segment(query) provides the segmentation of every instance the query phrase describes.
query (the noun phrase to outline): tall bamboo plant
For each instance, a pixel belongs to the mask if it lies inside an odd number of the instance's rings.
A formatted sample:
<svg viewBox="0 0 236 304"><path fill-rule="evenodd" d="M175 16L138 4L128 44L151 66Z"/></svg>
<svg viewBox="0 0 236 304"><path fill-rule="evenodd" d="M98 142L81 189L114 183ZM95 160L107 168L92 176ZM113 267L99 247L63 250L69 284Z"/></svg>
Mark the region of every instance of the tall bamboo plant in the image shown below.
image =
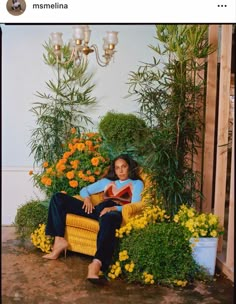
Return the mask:
<svg viewBox="0 0 236 304"><path fill-rule="evenodd" d="M197 198L202 195L199 186L199 172L194 171L193 166L194 156L201 145L201 139L204 129L205 77L207 55L214 51L207 41L208 26L204 25L156 25L156 33L157 45L148 46L155 52L152 63L147 63L139 67L137 72L130 72L129 83L129 94L135 97L140 106L140 110L150 127L150 134L144 143L146 150L144 166L150 170L157 195L162 197L165 207L172 215L177 212L181 204L195 205Z"/></svg>
<svg viewBox="0 0 236 304"><path fill-rule="evenodd" d="M76 128L79 134L87 124L92 123L86 112L89 108L96 103L96 98L91 96L95 84L91 84L92 74L87 74L87 62L83 61L78 66L75 61L70 61L70 52L69 45L65 45L62 49L62 55L65 59L66 64L59 63L49 42L43 45L46 52L43 54L44 62L54 71L54 79L45 83L49 93L36 92L36 96L42 101L35 102L30 110L36 118L36 126L31 132L31 137L29 143L31 149L31 153L34 157L35 164L40 165L46 161L50 163L57 161L63 150L63 144L69 135L71 128Z"/></svg>

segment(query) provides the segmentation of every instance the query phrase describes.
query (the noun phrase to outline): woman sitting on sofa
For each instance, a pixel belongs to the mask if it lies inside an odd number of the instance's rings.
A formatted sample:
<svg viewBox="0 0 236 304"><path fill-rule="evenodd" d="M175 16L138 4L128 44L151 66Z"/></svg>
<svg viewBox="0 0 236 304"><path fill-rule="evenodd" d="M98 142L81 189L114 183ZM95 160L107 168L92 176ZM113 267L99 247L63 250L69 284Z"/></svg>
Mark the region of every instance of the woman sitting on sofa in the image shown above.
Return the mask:
<svg viewBox="0 0 236 304"><path fill-rule="evenodd" d="M87 279L93 283L100 283L99 274L100 270L107 271L112 259L115 248L115 231L120 228L122 220L122 205L130 203L135 203L141 201L141 195L144 185L139 173L139 168L137 162L124 153L114 159L111 164L108 172L105 177L90 185L81 189L80 196L84 199L82 201L63 193L57 193L52 196L49 207L47 224L46 229L46 234L55 237L52 253L42 256L47 259L57 259L62 251L67 251L68 243L64 237L66 217L67 213L71 213L93 219L99 221L99 230L97 238L97 250L93 260L89 265ZM104 200L95 207L90 200L90 195L104 191Z"/></svg>

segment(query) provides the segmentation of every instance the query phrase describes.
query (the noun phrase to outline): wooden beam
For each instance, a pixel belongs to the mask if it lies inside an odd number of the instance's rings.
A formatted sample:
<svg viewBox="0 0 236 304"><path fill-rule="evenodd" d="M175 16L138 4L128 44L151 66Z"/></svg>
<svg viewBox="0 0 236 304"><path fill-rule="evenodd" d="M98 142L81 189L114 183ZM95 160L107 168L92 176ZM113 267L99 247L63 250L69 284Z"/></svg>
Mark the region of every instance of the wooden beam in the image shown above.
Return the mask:
<svg viewBox="0 0 236 304"><path fill-rule="evenodd" d="M229 115L230 93L231 60L232 38L232 25L227 24L222 26L221 46L220 63L220 74L219 97L218 126L217 142L216 169L215 186L214 209L214 213L220 217L220 223L224 225L225 202L226 194L226 186L227 164L228 136ZM222 247L222 238L220 238L219 243L218 250L221 251Z"/></svg>
<svg viewBox="0 0 236 304"><path fill-rule="evenodd" d="M234 126L232 129L232 147L231 162L231 166L230 185L229 209L228 230L226 258L226 264L230 267L234 268L234 143L235 145L234 136L235 138L234 130Z"/></svg>
<svg viewBox="0 0 236 304"><path fill-rule="evenodd" d="M216 48L216 51L208 56L207 75L207 88L206 97L205 120L205 134L204 153L203 180L203 184L202 191L204 198L202 205L202 211L210 213L212 210L213 180L214 158L214 149L215 119L216 105L217 83L217 61L218 33L219 25L209 25L209 35L208 33L209 40L209 44Z"/></svg>

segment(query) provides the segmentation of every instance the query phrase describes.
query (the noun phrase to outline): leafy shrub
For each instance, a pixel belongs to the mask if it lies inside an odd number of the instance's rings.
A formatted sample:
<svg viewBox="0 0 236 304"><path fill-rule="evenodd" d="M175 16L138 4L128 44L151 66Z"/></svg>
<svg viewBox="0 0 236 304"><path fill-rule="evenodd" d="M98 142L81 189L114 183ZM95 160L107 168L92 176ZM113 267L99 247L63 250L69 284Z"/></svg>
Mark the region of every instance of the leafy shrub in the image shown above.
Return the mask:
<svg viewBox="0 0 236 304"><path fill-rule="evenodd" d="M126 152L128 152L137 158L137 156L142 155L142 149L140 143L142 143L147 134L148 130L146 124L143 119L133 114L128 114L111 112L107 112L107 113L100 121L98 127L99 131L104 139L104 144L106 144L108 149L110 153L110 157L112 158L117 155Z"/></svg>
<svg viewBox="0 0 236 304"><path fill-rule="evenodd" d="M48 222L47 221L47 217L48 211L47 205L42 203L42 202L36 200L32 200L20 206L17 210L16 216L15 217L14 224L16 227L16 232L19 238L23 240L29 239L32 232L37 228L39 224Z"/></svg>
<svg viewBox="0 0 236 304"><path fill-rule="evenodd" d="M148 225L143 229L138 229L134 230L120 241L118 259L111 267L109 277L114 278L121 275L129 281L132 282L138 282L146 284L152 284L156 283L164 285L169 285L184 286L189 282L193 281L198 272L198 267L192 256L192 250L189 243L185 236L183 227L173 222L162 222L160 223L152 223Z"/></svg>

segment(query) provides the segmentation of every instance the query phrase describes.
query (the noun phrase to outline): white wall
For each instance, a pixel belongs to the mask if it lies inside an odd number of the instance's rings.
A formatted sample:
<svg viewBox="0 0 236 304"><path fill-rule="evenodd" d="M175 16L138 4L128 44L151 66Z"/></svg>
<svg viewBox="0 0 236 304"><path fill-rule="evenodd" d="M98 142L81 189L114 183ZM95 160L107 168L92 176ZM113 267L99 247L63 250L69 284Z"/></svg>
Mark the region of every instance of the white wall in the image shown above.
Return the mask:
<svg viewBox="0 0 236 304"><path fill-rule="evenodd" d="M2 33L2 174L3 178L2 189L2 225L11 224L14 220L16 209L30 199L43 196L33 186L28 172L32 167L34 158L29 156L30 150L28 144L30 137L30 131L34 127L34 117L29 110L37 99L34 95L37 91L46 92L45 82L52 78L52 71L43 61L42 55L44 51L42 44L47 41L51 32L59 31L63 33L63 38L66 43L70 39L72 32L72 26L66 25L1 25ZM93 80L96 84L93 94L98 99L98 105L94 111L88 114L93 120L95 129L101 116L110 110L126 113L137 112L139 106L130 98L124 99L128 92L128 76L131 71L136 71L141 62L151 61L154 52L147 46L155 43L155 25L116 25L91 25L92 32L91 43L96 43L102 51L102 40L107 30L115 30L119 32L119 41L115 61L105 68L99 67L96 63L95 54L89 54L89 70L95 73Z"/></svg>

